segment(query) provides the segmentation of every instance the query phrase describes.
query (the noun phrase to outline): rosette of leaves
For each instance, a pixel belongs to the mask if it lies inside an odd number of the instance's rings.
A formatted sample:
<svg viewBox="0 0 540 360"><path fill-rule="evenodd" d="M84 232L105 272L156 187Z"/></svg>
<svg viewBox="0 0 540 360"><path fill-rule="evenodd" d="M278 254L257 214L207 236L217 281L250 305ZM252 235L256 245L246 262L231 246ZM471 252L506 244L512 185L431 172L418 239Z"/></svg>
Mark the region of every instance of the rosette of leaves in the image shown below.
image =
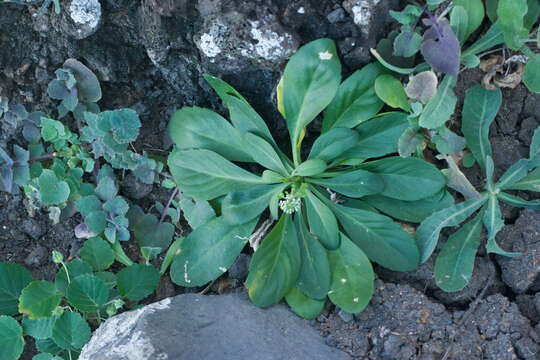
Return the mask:
<svg viewBox="0 0 540 360"><path fill-rule="evenodd" d="M375 83L375 90L378 97L388 105L408 112L407 118L409 125L403 132L398 141L398 152L403 158L415 154L419 157L423 157L423 151L426 145L436 148L440 154L454 154L464 149L466 140L446 127L445 122L450 119L455 107L457 99L452 89L456 81L454 77L446 75L439 86L437 75L432 71L424 71L411 77L406 87L393 75L385 74L378 76Z"/></svg>
<svg viewBox="0 0 540 360"><path fill-rule="evenodd" d="M435 279L438 286L448 292L459 291L468 284L473 272L475 255L480 245L480 236L483 225L487 231L486 252L506 256L516 256L520 254L507 252L499 247L495 240L496 235L504 225L499 204L500 201L513 206L535 209L540 209L540 201L527 201L508 192L514 190L540 191L540 127L535 131L530 148L529 158L520 160L511 166L495 181L491 147L488 136L489 128L499 109L502 99L501 90L487 90L478 84L467 91L462 114L462 131L467 141L467 145L478 165L483 171L486 177L484 192L477 191L449 156L440 157L447 160L450 167L446 172L448 180L448 186L463 194L467 200L435 212L421 223L416 232L416 237L420 250L420 262L425 262L432 254L437 244L440 232L445 227L456 226L471 218L444 243L435 262ZM478 209L482 209L474 216Z"/></svg>
<svg viewBox="0 0 540 360"><path fill-rule="evenodd" d="M49 83L47 91L50 98L62 101L57 108L60 119L70 112L72 112L77 120L84 120L84 112L99 112L99 107L96 103L101 99L102 94L100 84L94 73L87 67L76 59L67 59L62 68L55 70L56 78Z"/></svg>
<svg viewBox="0 0 540 360"><path fill-rule="evenodd" d="M418 264L418 250L413 237L398 224L375 209L417 222L439 206L444 195L445 177L432 165L418 158L389 157L373 161L365 159L379 158L396 151L397 139L408 125L406 116L395 112L376 117L383 104L375 95L374 82L382 69L376 64L368 65L341 83L341 67L333 41L321 38L304 46L289 60L277 90L278 108L286 120L291 142L293 160L288 159L278 147L264 121L238 92L221 80L207 75L207 80L228 107L231 123L211 110L187 106L174 114L169 125L171 137L177 146L168 159L169 168L179 188L197 202L211 202L219 216L212 215L181 242L171 267L171 279L181 286L200 286L221 276L231 265L247 243L263 211L269 207L272 218L279 220L253 255L246 285L252 302L257 306L266 307L278 302L284 297L298 314L311 318L320 312L327 296L345 311L356 313L364 309L373 293L373 273L371 261L393 270L406 271L415 269ZM300 155L306 128L325 108L322 130L305 160ZM265 169L260 175L249 172L233 162L257 163ZM406 213L407 203L416 209Z"/></svg>
<svg viewBox="0 0 540 360"><path fill-rule="evenodd" d="M82 348L90 338L91 334L90 324L96 327L103 321L114 315L123 307L125 300L138 301L153 293L159 284L159 273L153 266L136 264L125 267L116 274L107 270L114 262L115 254L106 240L96 237L86 241L80 251L81 259L76 259L64 264L62 254L53 251L53 260L61 266L55 277L54 282L33 279L29 271L20 265L12 263L0 263L0 359L17 359L22 353L25 345L24 336L32 337L39 352L34 358L47 359L72 359L77 357Z"/></svg>

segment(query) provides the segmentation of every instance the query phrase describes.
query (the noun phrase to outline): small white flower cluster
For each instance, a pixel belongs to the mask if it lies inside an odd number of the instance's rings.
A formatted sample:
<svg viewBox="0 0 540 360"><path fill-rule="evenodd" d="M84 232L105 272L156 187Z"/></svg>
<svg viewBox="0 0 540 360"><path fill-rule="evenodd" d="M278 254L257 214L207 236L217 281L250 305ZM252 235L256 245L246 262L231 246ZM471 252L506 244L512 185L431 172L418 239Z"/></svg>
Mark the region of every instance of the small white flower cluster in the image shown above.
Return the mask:
<svg viewBox="0 0 540 360"><path fill-rule="evenodd" d="M283 200L280 200L279 204L282 211L288 214L292 214L292 213L300 211L301 206L301 202L300 198L298 198L289 193L288 193Z"/></svg>

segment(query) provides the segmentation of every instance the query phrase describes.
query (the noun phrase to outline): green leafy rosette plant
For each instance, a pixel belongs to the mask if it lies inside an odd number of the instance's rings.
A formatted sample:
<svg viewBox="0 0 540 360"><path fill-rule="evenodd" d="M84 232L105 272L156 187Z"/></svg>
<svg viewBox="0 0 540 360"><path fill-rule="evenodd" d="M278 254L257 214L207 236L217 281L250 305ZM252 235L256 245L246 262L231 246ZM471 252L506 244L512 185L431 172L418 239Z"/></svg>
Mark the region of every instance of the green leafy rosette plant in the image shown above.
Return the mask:
<svg viewBox="0 0 540 360"><path fill-rule="evenodd" d="M384 103L375 95L374 82L383 69L377 64L371 64L356 72L341 84L341 66L333 41L321 38L304 46L289 60L277 90L278 108L286 121L291 141L292 161L281 151L263 120L240 94L225 82L210 76L205 78L228 107L231 123L213 111L196 107L184 107L173 115L168 128L176 147L168 159L168 166L179 188L207 217L206 222L197 225L193 232L179 243L171 267L171 278L177 284L188 287L201 286L217 278L230 267L248 241L260 236L261 229L253 233L260 216L267 208L277 222L259 247L250 241L255 250L246 283L252 303L265 308L284 298L297 313L307 318L313 318L321 312L326 297L346 311L353 313L361 312L372 297L374 276L371 261L392 270L409 271L418 267L419 253L414 238L397 223L376 209L407 221L420 221L437 209L449 206L453 201L445 191L445 178L436 167L418 158L383 157L396 151L398 138L408 125L406 114L388 113L377 115ZM316 139L307 158L302 158L302 144L308 125L325 109L321 135ZM244 169L252 162L265 169L258 175ZM208 209L213 206L218 216Z"/></svg>

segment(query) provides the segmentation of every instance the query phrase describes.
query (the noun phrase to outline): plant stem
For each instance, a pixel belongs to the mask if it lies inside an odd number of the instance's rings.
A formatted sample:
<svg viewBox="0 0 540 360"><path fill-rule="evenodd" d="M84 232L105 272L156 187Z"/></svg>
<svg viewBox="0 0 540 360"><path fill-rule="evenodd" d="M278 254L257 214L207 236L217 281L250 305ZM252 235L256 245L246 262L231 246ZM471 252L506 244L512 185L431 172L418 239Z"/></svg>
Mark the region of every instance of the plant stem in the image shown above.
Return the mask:
<svg viewBox="0 0 540 360"><path fill-rule="evenodd" d="M62 265L66 273L66 275L68 283L69 284L71 283L68 269L67 268L67 267L63 261L62 264Z"/></svg>
<svg viewBox="0 0 540 360"><path fill-rule="evenodd" d="M160 226L163 222L167 214L167 210L169 209L172 202L174 198L175 198L179 191L179 189L177 186L172 193L164 209L163 210L159 223Z"/></svg>

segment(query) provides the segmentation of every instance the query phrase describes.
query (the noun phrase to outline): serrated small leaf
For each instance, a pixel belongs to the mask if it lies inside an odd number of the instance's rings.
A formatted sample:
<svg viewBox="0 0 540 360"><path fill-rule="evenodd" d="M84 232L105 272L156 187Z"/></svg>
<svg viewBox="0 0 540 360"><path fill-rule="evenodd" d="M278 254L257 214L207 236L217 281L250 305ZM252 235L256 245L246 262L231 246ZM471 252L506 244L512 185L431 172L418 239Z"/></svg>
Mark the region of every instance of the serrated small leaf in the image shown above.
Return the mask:
<svg viewBox="0 0 540 360"><path fill-rule="evenodd" d="M107 223L107 214L103 211L93 211L89 215L85 217L85 223L87 227L89 232L95 236L100 234L106 229Z"/></svg>
<svg viewBox="0 0 540 360"><path fill-rule="evenodd" d="M155 267L148 265L133 264L133 265L123 268L117 275L117 284L120 295L130 300L137 301L141 300L149 295L156 290L159 284L159 273Z"/></svg>
<svg viewBox="0 0 540 360"><path fill-rule="evenodd" d="M115 259L115 255L113 251L108 242L98 237L97 237L86 240L81 249L80 252L81 259L92 267L94 271L100 271L105 270L111 266Z"/></svg>
<svg viewBox="0 0 540 360"><path fill-rule="evenodd" d="M96 312L108 301L109 292L106 284L99 278L90 274L85 274L77 277L72 280L68 287L66 296L69 303L78 310L84 313L89 313Z"/></svg>
<svg viewBox="0 0 540 360"><path fill-rule="evenodd" d="M64 181L59 180L53 170L44 169L39 177L38 182L40 189L40 196L41 202L45 205L55 205L63 203L67 200L70 194L70 189L68 183Z"/></svg>
<svg viewBox="0 0 540 360"><path fill-rule="evenodd" d="M91 334L91 330L90 327L83 317L79 313L73 312L66 312L56 321L52 331L52 339L56 345L63 349L70 351L80 350L90 338Z"/></svg>
<svg viewBox="0 0 540 360"><path fill-rule="evenodd" d="M18 312L18 303L21 292L28 284L32 282L33 278L28 270L22 266L14 263L2 263L0 265L0 315L16 315Z"/></svg>
<svg viewBox="0 0 540 360"><path fill-rule="evenodd" d="M98 185L95 190L96 195L102 200L105 201L111 200L115 198L118 192L118 189L115 183L114 178L106 177L99 180Z"/></svg>
<svg viewBox="0 0 540 360"><path fill-rule="evenodd" d="M68 271L70 280L78 276L85 274L91 274L92 270L91 266L87 263L78 259L74 259L66 264ZM63 266L59 270L55 278L55 284L57 289L63 294L65 294L69 285L68 276Z"/></svg>
<svg viewBox="0 0 540 360"><path fill-rule="evenodd" d="M24 334L31 336L35 339L46 339L52 337L52 329L56 320L59 317L55 316L34 320L31 319L26 316L24 316L22 320L22 325L24 330Z"/></svg>
<svg viewBox="0 0 540 360"><path fill-rule="evenodd" d="M53 311L60 303L61 295L57 290L56 286L48 281L41 280L32 282L22 290L19 300L19 312L27 315L32 320L44 318L52 316Z"/></svg>
<svg viewBox="0 0 540 360"><path fill-rule="evenodd" d="M87 216L91 214L92 212L99 211L102 209L102 204L100 200L94 195L90 195L88 196L84 196L79 198L75 203L77 209L83 216Z"/></svg>
<svg viewBox="0 0 540 360"><path fill-rule="evenodd" d="M4 360L15 360L19 358L23 351L24 347L23 331L21 327L17 321L13 318L8 316L0 316L0 358Z"/></svg>

